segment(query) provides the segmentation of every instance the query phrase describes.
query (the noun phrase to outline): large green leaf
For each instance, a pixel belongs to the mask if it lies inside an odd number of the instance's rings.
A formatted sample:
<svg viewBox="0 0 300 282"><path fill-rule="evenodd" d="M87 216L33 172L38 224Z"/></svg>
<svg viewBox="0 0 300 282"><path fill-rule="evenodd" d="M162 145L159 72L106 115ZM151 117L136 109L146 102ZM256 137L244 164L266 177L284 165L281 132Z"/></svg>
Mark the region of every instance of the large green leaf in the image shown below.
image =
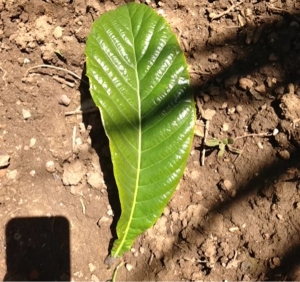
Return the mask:
<svg viewBox="0 0 300 282"><path fill-rule="evenodd" d="M94 23L86 44L87 70L92 98L100 110L105 130L109 140L115 178L118 188L121 205L121 216L117 225L117 232L118 238L114 243L111 254L114 258L120 256L126 251L130 249L136 237L152 226L159 217L174 191L183 173L190 150L194 125L194 103L191 91L186 61L175 36L164 19L157 14L154 10L143 4L129 3L103 15Z"/></svg>

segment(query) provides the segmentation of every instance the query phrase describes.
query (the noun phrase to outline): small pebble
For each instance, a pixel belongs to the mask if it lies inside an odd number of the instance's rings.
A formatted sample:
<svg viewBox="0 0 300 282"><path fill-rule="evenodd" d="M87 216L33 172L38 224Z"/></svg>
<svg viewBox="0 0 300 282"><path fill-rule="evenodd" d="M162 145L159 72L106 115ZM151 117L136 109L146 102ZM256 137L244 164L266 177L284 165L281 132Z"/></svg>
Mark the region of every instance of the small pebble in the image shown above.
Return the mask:
<svg viewBox="0 0 300 282"><path fill-rule="evenodd" d="M283 216L280 214L276 214L276 216L279 220L283 220Z"/></svg>
<svg viewBox="0 0 300 282"><path fill-rule="evenodd" d="M47 161L46 164L46 170L51 173L55 172L55 163L52 161Z"/></svg>
<svg viewBox="0 0 300 282"><path fill-rule="evenodd" d="M36 171L35 170L31 170L30 173L30 174L33 178L36 174Z"/></svg>
<svg viewBox="0 0 300 282"><path fill-rule="evenodd" d="M30 140L29 147L32 148L36 143L36 139L35 138L31 138Z"/></svg>
<svg viewBox="0 0 300 282"><path fill-rule="evenodd" d="M251 88L252 88L253 84L253 81L249 80L251 79L245 78L241 78L239 81L239 85L242 89L247 90Z"/></svg>
<svg viewBox="0 0 300 282"><path fill-rule="evenodd" d="M267 86L270 88L274 86L277 82L277 79L275 78L267 77L266 82Z"/></svg>
<svg viewBox="0 0 300 282"><path fill-rule="evenodd" d="M111 209L107 211L107 215L110 216L114 216L113 210Z"/></svg>
<svg viewBox="0 0 300 282"><path fill-rule="evenodd" d="M142 247L140 247L139 250L141 254L144 254L145 253L145 249Z"/></svg>
<svg viewBox="0 0 300 282"><path fill-rule="evenodd" d="M127 270L127 271L131 271L133 268L134 267L130 264L128 263L127 262L125 266Z"/></svg>
<svg viewBox="0 0 300 282"><path fill-rule="evenodd" d="M233 227L229 228L230 233L231 232L234 232L239 231L239 227Z"/></svg>
<svg viewBox="0 0 300 282"><path fill-rule="evenodd" d="M221 105L221 109L226 109L228 107L228 103L226 102L225 102Z"/></svg>
<svg viewBox="0 0 300 282"><path fill-rule="evenodd" d="M276 136L279 132L280 131L276 128L274 129L272 134L274 135L272 136Z"/></svg>
<svg viewBox="0 0 300 282"><path fill-rule="evenodd" d="M227 132L229 129L229 124L227 123L223 123L222 127L222 131L225 132Z"/></svg>
<svg viewBox="0 0 300 282"><path fill-rule="evenodd" d="M90 272L92 272L96 269L95 265L94 265L91 263L88 264L88 265Z"/></svg>
<svg viewBox="0 0 300 282"><path fill-rule="evenodd" d="M94 282L100 282L100 279L94 274L92 274L91 277L91 281Z"/></svg>
<svg viewBox="0 0 300 282"><path fill-rule="evenodd" d="M227 110L227 114L230 115L234 114L236 110L235 107L231 107L233 108L228 108Z"/></svg>
<svg viewBox="0 0 300 282"><path fill-rule="evenodd" d="M67 95L63 94L62 94L59 101L59 104L66 106L66 107L69 106L71 100L69 99Z"/></svg>
<svg viewBox="0 0 300 282"><path fill-rule="evenodd" d="M84 134L86 131L85 124L82 122L80 122L79 125L79 130L81 134Z"/></svg>
<svg viewBox="0 0 300 282"><path fill-rule="evenodd" d="M97 225L100 227L111 221L107 216L103 216L98 220Z"/></svg>
<svg viewBox="0 0 300 282"><path fill-rule="evenodd" d="M23 64L27 64L31 62L30 61L28 58L24 58L23 63Z"/></svg>
<svg viewBox="0 0 300 282"><path fill-rule="evenodd" d="M295 92L295 88L294 84L290 83L287 85L287 89L288 93L294 94Z"/></svg>
<svg viewBox="0 0 300 282"><path fill-rule="evenodd" d="M264 84L262 84L255 87L256 92L257 91L260 93L266 93L266 88Z"/></svg>
<svg viewBox="0 0 300 282"><path fill-rule="evenodd" d="M233 185L231 181L227 179L223 180L223 188L228 191L233 187Z"/></svg>
<svg viewBox="0 0 300 282"><path fill-rule="evenodd" d="M58 26L54 29L53 35L55 39L58 39L62 37L63 30L62 27Z"/></svg>
<svg viewBox="0 0 300 282"><path fill-rule="evenodd" d="M209 102L210 100L210 96L206 94L205 93L202 97L204 102Z"/></svg>
<svg viewBox="0 0 300 282"><path fill-rule="evenodd" d="M279 151L279 155L282 159L286 160L290 159L290 154L288 150L281 150L283 151Z"/></svg>
<svg viewBox="0 0 300 282"><path fill-rule="evenodd" d="M264 149L263 145L260 141L258 142L257 143L257 144L260 149Z"/></svg>
<svg viewBox="0 0 300 282"><path fill-rule="evenodd" d="M10 156L7 154L0 154L0 168L4 168L8 166L9 166L10 162Z"/></svg>
<svg viewBox="0 0 300 282"><path fill-rule="evenodd" d="M169 216L170 215L170 211L169 207L166 207L163 212L163 213L165 216Z"/></svg>
<svg viewBox="0 0 300 282"><path fill-rule="evenodd" d="M240 113L240 111L241 113L243 109L241 105L237 105L236 107L236 111Z"/></svg>
<svg viewBox="0 0 300 282"><path fill-rule="evenodd" d="M269 265L271 269L273 269L280 266L281 265L280 258L278 257L274 257L269 260Z"/></svg>
<svg viewBox="0 0 300 282"><path fill-rule="evenodd" d="M83 143L80 137L79 137L75 139L75 144L78 145L82 145Z"/></svg>
<svg viewBox="0 0 300 282"><path fill-rule="evenodd" d="M27 109L22 109L22 114L24 119L26 120L30 118L31 116L31 115L30 111L26 110Z"/></svg>

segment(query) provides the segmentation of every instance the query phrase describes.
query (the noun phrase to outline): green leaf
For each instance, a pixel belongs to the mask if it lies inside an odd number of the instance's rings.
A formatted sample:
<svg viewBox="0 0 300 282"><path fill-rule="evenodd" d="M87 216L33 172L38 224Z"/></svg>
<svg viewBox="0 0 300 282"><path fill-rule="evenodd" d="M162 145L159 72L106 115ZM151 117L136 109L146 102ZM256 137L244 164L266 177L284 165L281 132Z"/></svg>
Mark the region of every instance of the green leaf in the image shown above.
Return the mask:
<svg viewBox="0 0 300 282"><path fill-rule="evenodd" d="M228 139L228 144L230 145L234 144L235 141L236 140L230 137Z"/></svg>
<svg viewBox="0 0 300 282"><path fill-rule="evenodd" d="M219 146L219 151L217 155L218 158L220 158L224 155L225 151L225 149L226 145L224 143L220 143Z"/></svg>
<svg viewBox="0 0 300 282"><path fill-rule="evenodd" d="M227 145L228 143L228 139L227 138L222 140L222 144Z"/></svg>
<svg viewBox="0 0 300 282"><path fill-rule="evenodd" d="M209 147L212 147L219 146L220 142L220 140L216 138L213 138L209 140L206 140L205 145Z"/></svg>
<svg viewBox="0 0 300 282"><path fill-rule="evenodd" d="M126 251L130 249L136 237L152 226L160 216L179 182L185 168L192 142L195 116L195 108L189 80L186 61L175 36L164 19L157 14L154 10L143 4L129 3L103 15L94 23L86 44L87 70L92 98L100 110L105 130L109 140L115 178L118 188L121 206L121 215L117 225L117 234L118 238L114 243L111 253L114 258L120 256Z"/></svg>

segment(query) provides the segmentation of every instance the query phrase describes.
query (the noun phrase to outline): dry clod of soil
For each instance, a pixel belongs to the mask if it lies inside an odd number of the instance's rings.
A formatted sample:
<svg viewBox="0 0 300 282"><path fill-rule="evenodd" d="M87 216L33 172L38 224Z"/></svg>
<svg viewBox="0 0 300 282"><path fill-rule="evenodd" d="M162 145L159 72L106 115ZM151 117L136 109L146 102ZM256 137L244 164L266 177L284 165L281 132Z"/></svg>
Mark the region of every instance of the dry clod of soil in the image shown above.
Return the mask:
<svg viewBox="0 0 300 282"><path fill-rule="evenodd" d="M273 132L274 129L277 128L278 122L278 118L273 108L274 107L266 106L265 108L260 111L255 115L251 124L251 128L254 133Z"/></svg>
<svg viewBox="0 0 300 282"><path fill-rule="evenodd" d="M92 187L96 189L100 189L102 188L104 183L103 176L101 173L97 172L91 172L87 174L87 180L88 184Z"/></svg>
<svg viewBox="0 0 300 282"><path fill-rule="evenodd" d="M0 152L0 168L4 168L9 166L10 162L10 156L7 154L6 153L2 154Z"/></svg>
<svg viewBox="0 0 300 282"><path fill-rule="evenodd" d="M293 121L300 118L300 97L292 93L287 93L282 96L281 101L280 108L282 109L282 113L285 118L290 121Z"/></svg>
<svg viewBox="0 0 300 282"><path fill-rule="evenodd" d="M83 162L79 160L76 160L70 163L64 163L63 168L63 175L62 180L64 185L77 185L83 178L86 172L86 170L85 166Z"/></svg>

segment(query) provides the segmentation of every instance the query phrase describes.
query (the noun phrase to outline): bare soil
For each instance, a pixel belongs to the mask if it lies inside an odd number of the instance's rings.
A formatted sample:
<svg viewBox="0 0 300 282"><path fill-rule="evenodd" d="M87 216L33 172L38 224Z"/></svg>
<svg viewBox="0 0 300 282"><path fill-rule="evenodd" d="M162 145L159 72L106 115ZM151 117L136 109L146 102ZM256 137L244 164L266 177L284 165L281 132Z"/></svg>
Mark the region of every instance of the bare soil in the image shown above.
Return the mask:
<svg viewBox="0 0 300 282"><path fill-rule="evenodd" d="M193 1L181 0L157 1L144 1L164 16L177 36L187 58L198 109L197 134L183 178L170 203L154 227L138 238L132 250L124 256L125 266L119 268L118 280L211 280L300 280L300 161L299 157L300 131L300 2L295 0ZM95 0L0 0L0 166L0 268L0 277L7 281L16 280L109 280L112 276L113 268L109 269L104 261L110 249L120 209L111 164L108 143L102 128L99 113L94 111L85 75L85 41L94 20L102 14L127 2L122 0L101 1ZM233 138L236 142L218 159L218 148L203 146L204 125L208 123L204 115L208 109L216 111L207 128L208 140L212 138L224 139ZM28 69L42 64L47 64L68 69L82 78L82 82L64 71L42 68ZM67 107L59 103L63 93L72 101ZM64 115L79 108L83 110L82 114ZM201 159L205 148L204 166Z"/></svg>

